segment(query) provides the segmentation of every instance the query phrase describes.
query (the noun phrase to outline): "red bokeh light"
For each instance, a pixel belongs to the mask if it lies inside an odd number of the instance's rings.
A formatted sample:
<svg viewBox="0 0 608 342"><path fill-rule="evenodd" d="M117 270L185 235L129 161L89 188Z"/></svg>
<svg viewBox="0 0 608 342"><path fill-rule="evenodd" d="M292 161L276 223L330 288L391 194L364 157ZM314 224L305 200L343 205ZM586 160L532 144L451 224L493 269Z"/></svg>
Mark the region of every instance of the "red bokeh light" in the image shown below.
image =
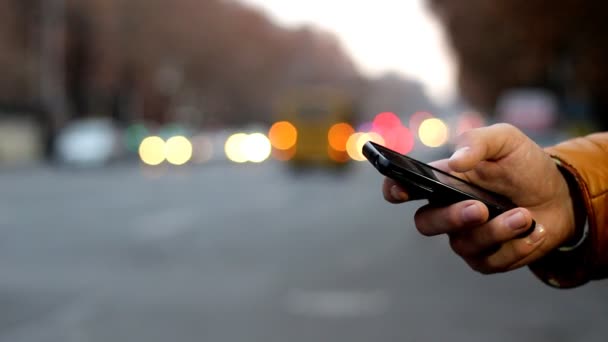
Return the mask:
<svg viewBox="0 0 608 342"><path fill-rule="evenodd" d="M383 112L376 116L372 124L372 131L381 135L384 140L384 144L385 146L398 152L404 154L411 152L414 146L414 137L410 129L409 129L402 124L401 120L395 113L389 112Z"/></svg>
<svg viewBox="0 0 608 342"><path fill-rule="evenodd" d="M469 130L485 126L485 120L482 115L474 112L467 112L460 115L457 128L457 136Z"/></svg>
<svg viewBox="0 0 608 342"><path fill-rule="evenodd" d="M388 132L397 127L401 127L402 123L399 117L395 113L389 112L378 113L373 121L372 126L373 131L382 135Z"/></svg>
<svg viewBox="0 0 608 342"><path fill-rule="evenodd" d="M414 137L412 133L408 128L403 126L399 126L392 129L384 134L383 137L385 140L385 146L398 152L402 154L406 154L412 151L414 144Z"/></svg>

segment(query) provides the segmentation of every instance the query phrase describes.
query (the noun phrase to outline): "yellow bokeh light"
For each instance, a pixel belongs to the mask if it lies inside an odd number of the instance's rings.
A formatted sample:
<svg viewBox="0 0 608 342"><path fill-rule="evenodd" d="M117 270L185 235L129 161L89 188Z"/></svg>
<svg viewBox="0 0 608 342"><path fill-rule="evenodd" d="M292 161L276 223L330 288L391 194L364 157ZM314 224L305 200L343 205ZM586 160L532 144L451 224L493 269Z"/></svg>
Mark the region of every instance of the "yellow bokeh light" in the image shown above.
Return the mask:
<svg viewBox="0 0 608 342"><path fill-rule="evenodd" d="M347 152L350 158L356 161L362 161L366 160L366 159L362 152L362 148L367 141L372 141L383 146L385 142L380 134L374 132L370 132L366 133L359 132L354 134L350 136L347 142Z"/></svg>
<svg viewBox="0 0 608 342"><path fill-rule="evenodd" d="M295 126L289 122L285 121L281 121L272 125L268 133L268 137L273 147L274 147L280 150L286 150L290 149L296 145L297 139L297 130Z"/></svg>
<svg viewBox="0 0 608 342"><path fill-rule="evenodd" d="M347 152L350 158L354 160L359 161L361 160L362 155L361 151L357 150L357 141L366 133L358 132L352 135L351 135L347 141Z"/></svg>
<svg viewBox="0 0 608 342"><path fill-rule="evenodd" d="M346 150L348 138L355 133L355 131L352 126L346 123L339 123L332 126L328 132L328 141L331 148L336 151L343 152L347 151Z"/></svg>
<svg viewBox="0 0 608 342"><path fill-rule="evenodd" d="M423 121L420 126L418 130L419 140L425 145L429 147L438 147L444 145L448 141L449 137L449 130L446 124L441 120L437 118L432 118Z"/></svg>
<svg viewBox="0 0 608 342"><path fill-rule="evenodd" d="M234 162L239 163L245 163L248 159L243 150L244 143L248 136L247 134L242 133L238 133L230 136L227 140L225 144L225 152L228 159Z"/></svg>
<svg viewBox="0 0 608 342"><path fill-rule="evenodd" d="M162 163L165 159L165 143L163 139L157 136L149 136L142 140L139 147L138 151L140 158L142 162L148 165L158 165Z"/></svg>
<svg viewBox="0 0 608 342"><path fill-rule="evenodd" d="M246 156L247 160L256 163L260 163L264 161L270 157L272 151L272 147L270 141L264 134L260 133L254 133L246 137L242 144L242 153Z"/></svg>
<svg viewBox="0 0 608 342"><path fill-rule="evenodd" d="M192 157L193 148L191 143L186 137L182 136L175 136L168 139L165 145L165 155L168 162L174 165L182 165L188 162Z"/></svg>

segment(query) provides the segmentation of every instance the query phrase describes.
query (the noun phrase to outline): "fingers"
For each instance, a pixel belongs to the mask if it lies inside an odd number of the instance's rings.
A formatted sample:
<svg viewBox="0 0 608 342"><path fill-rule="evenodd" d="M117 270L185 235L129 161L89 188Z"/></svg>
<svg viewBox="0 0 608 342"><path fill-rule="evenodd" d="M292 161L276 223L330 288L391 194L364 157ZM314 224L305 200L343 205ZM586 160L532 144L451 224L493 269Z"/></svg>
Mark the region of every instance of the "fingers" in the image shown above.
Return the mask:
<svg viewBox="0 0 608 342"><path fill-rule="evenodd" d="M489 215L487 207L482 202L471 200L467 200L445 207L434 207L431 205L424 206L417 211L414 218L416 226L420 233L427 236L433 236L443 234L455 233L473 227L480 225L488 219Z"/></svg>
<svg viewBox="0 0 608 342"><path fill-rule="evenodd" d="M442 160L437 160L429 163L429 165L430 165L438 169L448 173L451 173L452 170L450 169L448 164L449 160L447 159L440 159Z"/></svg>
<svg viewBox="0 0 608 342"><path fill-rule="evenodd" d="M535 253L544 243L546 235L546 230L543 225L537 224L534 232L527 237L518 239L514 239L505 243L494 253L488 256L473 258L465 258L470 267L483 274L490 274L510 271L526 265L540 257L541 253Z"/></svg>
<svg viewBox="0 0 608 342"><path fill-rule="evenodd" d="M526 209L518 208L505 213L482 225L469 230L450 234L450 244L453 250L459 255L475 270L481 273L486 274L510 271L530 263L537 257L538 253L534 253L545 242L546 230L542 225L537 224L533 232L525 237L518 237L529 228L532 223L531 215Z"/></svg>
<svg viewBox="0 0 608 342"><path fill-rule="evenodd" d="M449 160L449 167L453 170L459 172L469 171L482 161L489 160L498 160L506 156L521 145L522 140L526 138L524 134L513 126L508 124L496 124L494 125L468 131L459 136L456 150Z"/></svg>
<svg viewBox="0 0 608 342"><path fill-rule="evenodd" d="M385 178L382 189L383 195L386 201L396 204L405 202L407 201L420 199L420 195L415 192L408 192L408 190L394 180L390 178ZM451 171L448 166L448 162L447 158L442 160L438 160L430 163L434 167L446 172L450 172Z"/></svg>
<svg viewBox="0 0 608 342"><path fill-rule="evenodd" d="M408 193L398 184L393 180L389 178L385 178L382 189L384 198L389 202L395 204L404 202L410 200Z"/></svg>
<svg viewBox="0 0 608 342"><path fill-rule="evenodd" d="M531 226L533 221L529 212L524 209L515 209L498 216L485 224L463 231L457 231L450 234L450 244L453 250L459 255L463 257L477 257L485 254L496 247L517 237L521 234L526 232Z"/></svg>
<svg viewBox="0 0 608 342"><path fill-rule="evenodd" d="M543 244L546 234L545 228L537 223L535 230L527 236L519 237L531 227L533 220L531 213L525 208L517 208L504 213L489 221L487 208L481 202L469 200L457 203L447 207L438 208L428 205L419 209L415 216L416 227L422 235L431 236L445 234L450 235L450 244L455 253L462 257L473 269L484 274L503 272L524 266L534 260L538 253L534 253Z"/></svg>

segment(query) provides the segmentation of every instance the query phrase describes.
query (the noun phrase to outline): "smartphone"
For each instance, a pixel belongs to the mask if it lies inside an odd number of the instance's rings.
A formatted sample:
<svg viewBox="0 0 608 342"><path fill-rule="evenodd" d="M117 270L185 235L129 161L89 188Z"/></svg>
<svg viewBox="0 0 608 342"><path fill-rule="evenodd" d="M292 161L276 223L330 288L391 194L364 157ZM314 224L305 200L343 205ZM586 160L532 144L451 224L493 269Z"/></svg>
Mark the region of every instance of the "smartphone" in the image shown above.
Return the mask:
<svg viewBox="0 0 608 342"><path fill-rule="evenodd" d="M490 191L417 160L370 141L363 146L363 154L376 168L379 172L399 183L415 197L428 199L431 205L446 206L458 202L471 199L483 202L489 210L489 217L493 218L504 212L517 207L506 197ZM531 227L527 234L533 230L535 226L534 221Z"/></svg>

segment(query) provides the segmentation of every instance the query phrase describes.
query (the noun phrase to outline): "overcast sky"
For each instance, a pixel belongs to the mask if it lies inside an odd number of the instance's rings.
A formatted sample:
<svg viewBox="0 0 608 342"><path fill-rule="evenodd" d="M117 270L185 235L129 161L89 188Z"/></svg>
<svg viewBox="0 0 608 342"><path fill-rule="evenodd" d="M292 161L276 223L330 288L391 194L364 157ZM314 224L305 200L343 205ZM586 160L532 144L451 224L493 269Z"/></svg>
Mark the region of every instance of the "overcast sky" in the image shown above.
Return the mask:
<svg viewBox="0 0 608 342"><path fill-rule="evenodd" d="M300 1L278 0L241 0L241 1L262 9L276 21L285 26L296 26L304 23L312 24L333 32L339 36L345 47L362 71L371 75L376 75L385 71L393 70L420 80L424 83L433 98L440 101L446 100L454 92L454 67L440 27L437 22L425 7L423 0L385 0L363 1L359 0L341 1L315 0ZM343 6L348 2L348 7Z"/></svg>

